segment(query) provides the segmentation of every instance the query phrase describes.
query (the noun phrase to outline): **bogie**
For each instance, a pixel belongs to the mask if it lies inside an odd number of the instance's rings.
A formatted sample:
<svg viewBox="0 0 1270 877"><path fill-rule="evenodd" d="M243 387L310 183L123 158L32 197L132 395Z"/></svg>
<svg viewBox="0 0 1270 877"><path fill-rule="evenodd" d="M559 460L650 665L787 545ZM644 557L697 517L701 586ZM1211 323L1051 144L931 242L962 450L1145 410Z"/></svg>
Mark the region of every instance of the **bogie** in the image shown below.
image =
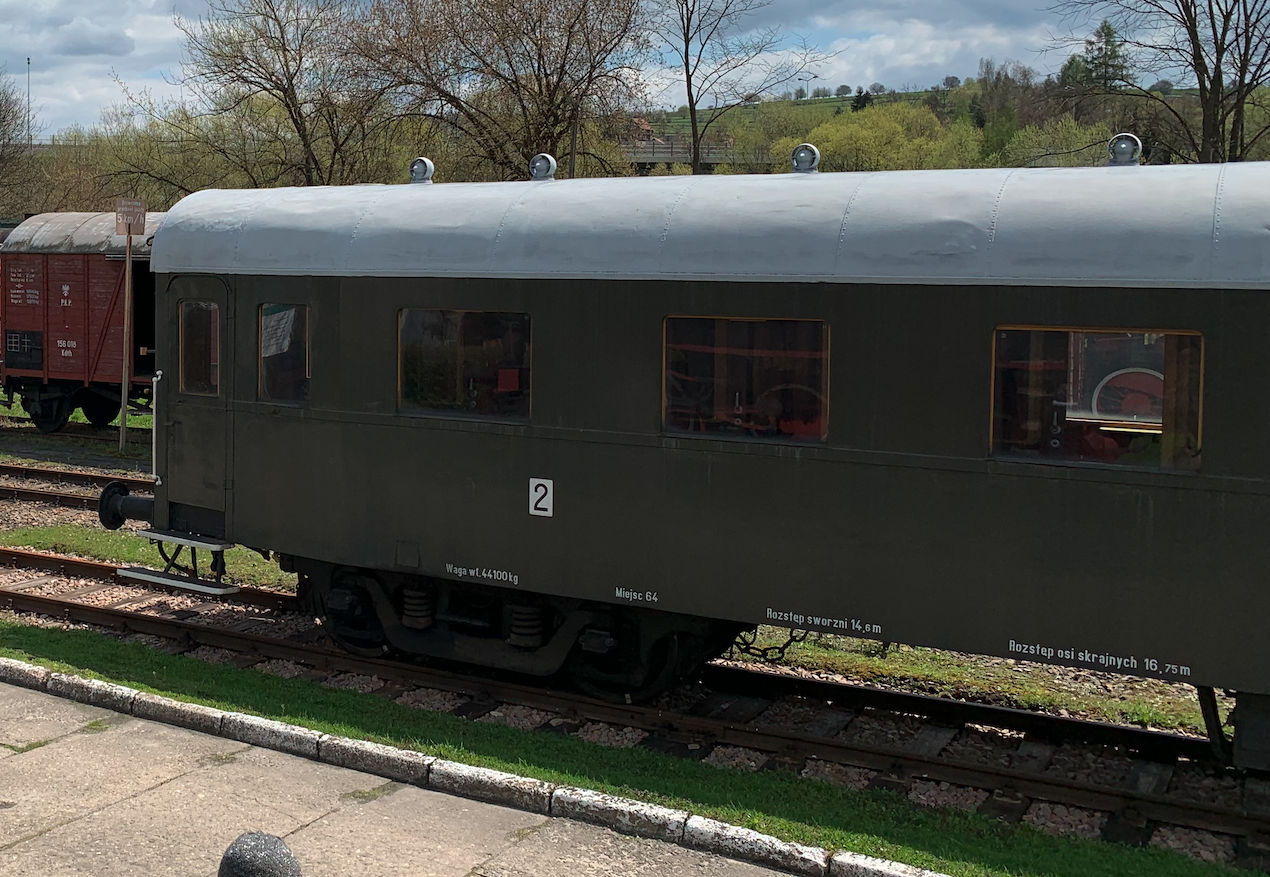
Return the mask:
<svg viewBox="0 0 1270 877"><path fill-rule="evenodd" d="M632 702L653 697L728 647L742 626L643 608L613 606L496 587L334 566L287 556L283 565L300 573L299 595L307 611L319 619L336 644L359 655L375 657L391 654L487 667L540 677L564 675L592 696Z"/></svg>

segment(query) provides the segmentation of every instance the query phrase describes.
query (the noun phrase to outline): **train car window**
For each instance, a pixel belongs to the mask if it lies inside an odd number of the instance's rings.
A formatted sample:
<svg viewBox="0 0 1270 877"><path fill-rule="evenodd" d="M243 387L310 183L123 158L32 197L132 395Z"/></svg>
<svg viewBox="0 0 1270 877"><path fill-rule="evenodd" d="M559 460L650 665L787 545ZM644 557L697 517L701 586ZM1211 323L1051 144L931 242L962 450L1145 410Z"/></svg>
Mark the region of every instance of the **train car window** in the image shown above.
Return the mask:
<svg viewBox="0 0 1270 877"><path fill-rule="evenodd" d="M1198 333L1165 333L1088 330L1071 331L1000 327L996 333L994 408L994 453L1027 458L1095 462L1173 469L1199 469L1200 458L1201 393L1203 340Z"/></svg>
<svg viewBox="0 0 1270 877"><path fill-rule="evenodd" d="M667 431L769 438L790 441L821 442L827 439L828 407L828 323L819 320L745 319L670 317L665 320L663 424Z"/></svg>
<svg viewBox="0 0 1270 877"><path fill-rule="evenodd" d="M186 394L212 396L219 396L219 360L220 346L219 307L215 302L199 301L182 301L179 313L179 342L180 346L179 373L179 392Z"/></svg>
<svg viewBox="0 0 1270 877"><path fill-rule="evenodd" d="M399 312L399 410L460 413L501 418L528 418L530 411L530 319L528 314L420 309L405 309Z"/></svg>
<svg viewBox="0 0 1270 877"><path fill-rule="evenodd" d="M309 400L310 378L309 307L289 304L264 304L260 310L260 330L259 399L271 401L302 402Z"/></svg>

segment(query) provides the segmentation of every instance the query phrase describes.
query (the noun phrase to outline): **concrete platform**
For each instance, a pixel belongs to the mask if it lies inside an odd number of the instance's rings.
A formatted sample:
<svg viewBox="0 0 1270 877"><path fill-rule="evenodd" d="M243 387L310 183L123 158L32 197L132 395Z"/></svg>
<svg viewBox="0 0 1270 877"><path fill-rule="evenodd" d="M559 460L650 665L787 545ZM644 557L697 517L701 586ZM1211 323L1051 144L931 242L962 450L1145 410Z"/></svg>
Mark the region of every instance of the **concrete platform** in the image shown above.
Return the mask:
<svg viewBox="0 0 1270 877"><path fill-rule="evenodd" d="M603 828L454 797L301 758L115 713L0 683L0 873L8 877L72 877L121 874L214 877L223 849L243 831L260 830L284 837L300 861L305 877L434 877L577 877L581 875L756 877L781 873L658 841L624 836Z"/></svg>

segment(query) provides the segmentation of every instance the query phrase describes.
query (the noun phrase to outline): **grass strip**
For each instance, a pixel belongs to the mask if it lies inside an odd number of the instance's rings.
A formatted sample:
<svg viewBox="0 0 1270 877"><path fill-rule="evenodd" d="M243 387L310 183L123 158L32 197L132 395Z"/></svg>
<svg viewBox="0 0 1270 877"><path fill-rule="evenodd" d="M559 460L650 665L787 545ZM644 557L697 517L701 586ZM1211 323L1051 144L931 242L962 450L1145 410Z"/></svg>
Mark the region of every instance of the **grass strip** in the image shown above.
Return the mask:
<svg viewBox="0 0 1270 877"><path fill-rule="evenodd" d="M330 733L378 741L458 761L680 808L804 844L862 852L963 877L1125 877L1206 877L1236 873L1226 867L1199 863L1171 852L1047 836L1025 826L1012 826L974 814L923 808L891 793L848 790L781 771L753 773L723 769L642 749L612 750L569 736L524 731L411 708L371 695L330 689L306 680L288 680L230 666L212 665L83 630L46 629L0 618L0 654L194 703L260 715Z"/></svg>
<svg viewBox="0 0 1270 877"><path fill-rule="evenodd" d="M1110 690L1094 682L1064 686L1064 677L1079 678L1092 675L1070 669L920 647L892 646L884 652L877 641L814 633L801 643L794 643L787 649L784 664L841 675L847 679L936 695L1061 714L1062 710L1086 718L1167 730L1182 730L1203 734L1204 724L1192 686L1122 676ZM760 625L756 647L784 644L788 630Z"/></svg>
<svg viewBox="0 0 1270 877"><path fill-rule="evenodd" d="M119 451L115 442L67 434L46 435L33 428L0 426L0 460L31 463L52 462L75 464L100 468L114 468L123 471L136 471L139 464L150 463L152 452L150 443L129 441L124 451Z"/></svg>
<svg viewBox="0 0 1270 877"><path fill-rule="evenodd" d="M0 531L0 545L69 554L122 565L142 565L162 568L163 562L156 547L147 539L127 530L110 531L103 529L65 524ZM235 548L225 552L227 581L238 584L295 591L296 575L282 572L276 564L247 549ZM207 575L206 554L200 563L202 572Z"/></svg>

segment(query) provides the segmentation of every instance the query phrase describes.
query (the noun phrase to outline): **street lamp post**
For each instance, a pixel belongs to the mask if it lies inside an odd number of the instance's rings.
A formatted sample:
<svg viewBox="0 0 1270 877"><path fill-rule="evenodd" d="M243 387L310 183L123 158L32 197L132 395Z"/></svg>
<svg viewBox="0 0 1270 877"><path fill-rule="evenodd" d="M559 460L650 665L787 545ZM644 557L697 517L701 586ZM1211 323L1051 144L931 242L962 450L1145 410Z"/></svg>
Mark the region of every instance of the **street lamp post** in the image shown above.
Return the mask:
<svg viewBox="0 0 1270 877"><path fill-rule="evenodd" d="M805 92L807 97L810 98L810 82L820 78L816 73L810 73L805 76L798 76L796 80L807 85Z"/></svg>

